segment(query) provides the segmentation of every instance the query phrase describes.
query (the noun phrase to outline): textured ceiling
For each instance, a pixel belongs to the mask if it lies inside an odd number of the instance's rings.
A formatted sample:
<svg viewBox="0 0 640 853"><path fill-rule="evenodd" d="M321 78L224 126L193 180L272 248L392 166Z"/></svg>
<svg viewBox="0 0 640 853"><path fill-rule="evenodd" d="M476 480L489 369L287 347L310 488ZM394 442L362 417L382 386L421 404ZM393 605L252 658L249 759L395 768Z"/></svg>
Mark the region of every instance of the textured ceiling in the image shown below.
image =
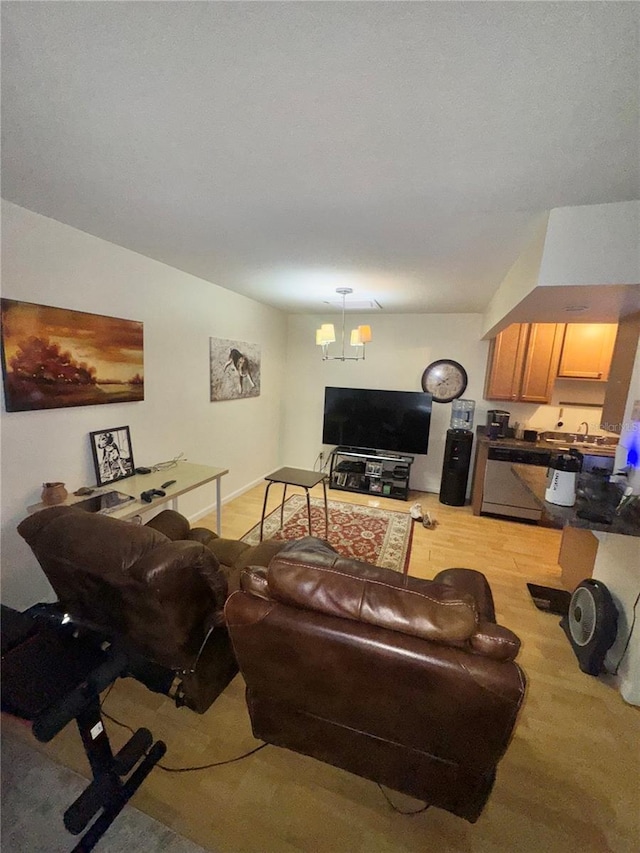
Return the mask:
<svg viewBox="0 0 640 853"><path fill-rule="evenodd" d="M640 197L638 112L640 7L636 3L402 2L98 2L2 2L2 195L10 201L274 306L293 311L325 311L338 286L353 286L355 299L376 299L387 312L482 311L527 242L540 215L554 207L621 201Z"/></svg>

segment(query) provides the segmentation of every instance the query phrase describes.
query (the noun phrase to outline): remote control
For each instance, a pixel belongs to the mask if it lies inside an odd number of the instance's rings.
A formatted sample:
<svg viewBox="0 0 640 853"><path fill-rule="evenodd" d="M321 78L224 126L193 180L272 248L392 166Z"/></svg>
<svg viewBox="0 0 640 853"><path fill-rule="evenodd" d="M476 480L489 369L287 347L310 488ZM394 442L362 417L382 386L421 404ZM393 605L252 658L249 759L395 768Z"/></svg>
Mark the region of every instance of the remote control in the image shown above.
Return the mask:
<svg viewBox="0 0 640 853"><path fill-rule="evenodd" d="M171 485L176 483L176 479L167 481L161 485L161 488L164 489Z"/></svg>

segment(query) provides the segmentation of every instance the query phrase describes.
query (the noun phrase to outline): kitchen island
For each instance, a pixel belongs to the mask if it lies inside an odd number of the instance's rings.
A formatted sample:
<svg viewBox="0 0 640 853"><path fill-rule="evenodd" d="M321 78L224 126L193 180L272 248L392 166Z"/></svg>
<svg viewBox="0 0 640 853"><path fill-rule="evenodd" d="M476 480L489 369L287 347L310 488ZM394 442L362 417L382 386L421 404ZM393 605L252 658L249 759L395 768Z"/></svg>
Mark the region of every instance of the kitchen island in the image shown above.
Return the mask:
<svg viewBox="0 0 640 853"><path fill-rule="evenodd" d="M532 492L524 486L511 470L511 466L521 462L540 469L540 476L544 476L550 461L556 454L566 452L572 446L583 454L583 471L598 471L605 474L613 470L616 447L603 436L602 441L608 443L562 444L555 440L545 440L543 432L534 443L513 437L489 438L483 426L478 426L476 432L476 446L471 491L471 502L474 515L489 514L531 520L540 520L544 501L544 489L541 490L543 504L533 498Z"/></svg>
<svg viewBox="0 0 640 853"><path fill-rule="evenodd" d="M608 479L596 474L584 473L578 475L576 504L571 507L558 506L549 502L544 499L547 480L546 469L534 466L514 464L512 470L531 494L542 510L543 514L543 523L551 527L563 528L568 525L574 528L633 536L640 536L640 498L636 498L618 514L616 508L623 495L623 488L617 484L608 483Z"/></svg>

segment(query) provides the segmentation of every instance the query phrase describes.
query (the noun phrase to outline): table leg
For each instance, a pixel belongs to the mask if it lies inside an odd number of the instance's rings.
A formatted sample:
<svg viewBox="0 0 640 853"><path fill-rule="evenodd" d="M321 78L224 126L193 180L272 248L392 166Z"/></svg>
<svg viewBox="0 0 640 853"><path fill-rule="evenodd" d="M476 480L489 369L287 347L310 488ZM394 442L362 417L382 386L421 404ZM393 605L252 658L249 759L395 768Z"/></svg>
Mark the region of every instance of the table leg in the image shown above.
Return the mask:
<svg viewBox="0 0 640 853"><path fill-rule="evenodd" d="M309 536L313 535L312 531L311 520L311 513L310 498L309 489L305 487L307 505L308 519L309 532Z"/></svg>
<svg viewBox="0 0 640 853"><path fill-rule="evenodd" d="M284 506L286 499L287 484L285 483L284 482L283 496L281 506L281 516L280 529L284 528L283 527L283 520Z"/></svg>
<svg viewBox="0 0 640 853"><path fill-rule="evenodd" d="M325 521L325 537L328 541L328 507L327 498L326 483L326 479L322 480L323 486L324 499Z"/></svg>
<svg viewBox="0 0 640 853"><path fill-rule="evenodd" d="M219 536L221 535L221 481L219 476L216 481L216 531Z"/></svg>
<svg viewBox="0 0 640 853"><path fill-rule="evenodd" d="M268 496L269 490L272 483L269 481L266 486L261 518L260 525L260 530L259 541L262 542L263 538L263 528Z"/></svg>

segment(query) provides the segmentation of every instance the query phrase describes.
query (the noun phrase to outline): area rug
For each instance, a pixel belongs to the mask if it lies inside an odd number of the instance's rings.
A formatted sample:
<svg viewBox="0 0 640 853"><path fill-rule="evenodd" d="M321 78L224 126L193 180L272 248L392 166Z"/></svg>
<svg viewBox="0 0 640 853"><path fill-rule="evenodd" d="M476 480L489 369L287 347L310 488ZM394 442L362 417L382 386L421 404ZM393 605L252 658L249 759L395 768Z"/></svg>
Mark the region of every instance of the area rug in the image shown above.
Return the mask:
<svg viewBox="0 0 640 853"><path fill-rule="evenodd" d="M80 839L66 831L63 822L63 812L87 787L87 780L43 754L11 731L14 719L7 726L3 718L1 742L2 766L2 820L0 837L3 849L33 853L68 853ZM202 847L190 841L128 803L95 849L104 853L129 853L133 851L161 851L165 853L207 853Z"/></svg>
<svg viewBox="0 0 640 853"><path fill-rule="evenodd" d="M413 528L409 512L397 512L332 500L328 500L328 537L325 537L324 501L320 498L311 498L312 535L328 540L333 547L343 556L371 563L378 566L401 572L408 570ZM280 507L269 514L264 521L264 539L294 540L309 535L306 499L305 495L293 495L284 503L284 527L280 530ZM259 544L260 524L257 524L241 540L251 545Z"/></svg>

